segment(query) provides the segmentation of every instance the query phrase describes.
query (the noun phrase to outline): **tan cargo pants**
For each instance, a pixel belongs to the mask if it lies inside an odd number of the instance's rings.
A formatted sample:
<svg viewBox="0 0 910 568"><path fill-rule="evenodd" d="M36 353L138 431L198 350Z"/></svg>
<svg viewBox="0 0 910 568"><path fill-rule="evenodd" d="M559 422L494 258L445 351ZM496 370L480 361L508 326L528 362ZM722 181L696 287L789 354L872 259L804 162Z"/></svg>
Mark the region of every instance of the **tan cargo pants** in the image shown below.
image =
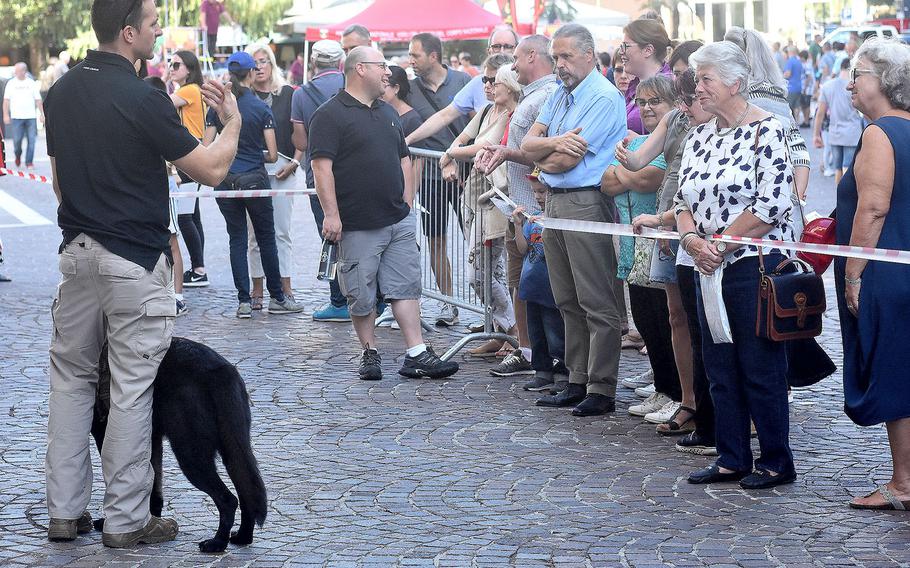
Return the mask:
<svg viewBox="0 0 910 568"><path fill-rule="evenodd" d="M172 268L163 253L151 272L136 264L110 252L94 239L81 233L60 254L59 265L62 276L52 308L54 330L50 350L50 386L46 472L48 510L50 518L77 519L88 506L91 494L92 474L89 447L89 435L97 389L99 357L104 339L108 339L111 376L111 407L101 458L106 491L104 499L105 533L121 533L141 529L150 520L149 497L153 481L151 464L152 387L159 365L170 344L176 312Z"/></svg>

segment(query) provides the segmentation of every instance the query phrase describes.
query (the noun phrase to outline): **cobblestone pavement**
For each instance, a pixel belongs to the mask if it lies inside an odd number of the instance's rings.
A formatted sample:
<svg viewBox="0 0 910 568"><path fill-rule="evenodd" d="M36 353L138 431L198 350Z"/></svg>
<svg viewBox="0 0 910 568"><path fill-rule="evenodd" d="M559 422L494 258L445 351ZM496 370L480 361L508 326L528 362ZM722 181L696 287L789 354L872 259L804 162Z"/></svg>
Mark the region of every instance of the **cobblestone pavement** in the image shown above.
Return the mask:
<svg viewBox="0 0 910 568"><path fill-rule="evenodd" d="M43 462L47 408L47 358L50 301L57 278L55 256L59 236L53 225L2 229L11 284L0 284L0 562L6 566L450 566L883 566L910 565L910 516L896 513L851 511L845 502L890 478L889 456L884 428L857 428L843 415L839 373L810 389L798 391L791 407L792 441L799 477L795 484L767 491L744 492L737 485L693 486L684 477L712 459L677 453L671 440L624 412L636 396L621 387L615 415L575 419L565 410L538 409L518 381L488 376L485 363L462 360L462 372L446 381L412 381L396 376L402 344L396 331L379 330L386 377L378 384L356 381L353 333L347 324L315 324L309 316L327 294L313 278L317 242L305 200L295 210L298 265L294 282L308 309L302 316L257 315L250 321L236 321L222 220L211 201L203 209L213 287L186 291L191 313L177 321L177 334L205 342L236 363L246 381L253 403L254 448L269 490L270 512L253 545L214 556L200 555L195 542L212 535L217 517L211 501L188 484L166 449L166 514L177 518L182 529L177 541L123 552L104 548L97 532L64 544L47 543ZM0 189L51 220L55 217L51 191L32 182L0 179ZM830 310L822 342L839 362L840 354L836 315ZM621 377L645 370L645 358L627 351L621 359ZM98 456L91 513L100 513L102 489ZM428 337L438 349L452 345L457 335L444 331ZM0 208L0 226L11 223Z"/></svg>

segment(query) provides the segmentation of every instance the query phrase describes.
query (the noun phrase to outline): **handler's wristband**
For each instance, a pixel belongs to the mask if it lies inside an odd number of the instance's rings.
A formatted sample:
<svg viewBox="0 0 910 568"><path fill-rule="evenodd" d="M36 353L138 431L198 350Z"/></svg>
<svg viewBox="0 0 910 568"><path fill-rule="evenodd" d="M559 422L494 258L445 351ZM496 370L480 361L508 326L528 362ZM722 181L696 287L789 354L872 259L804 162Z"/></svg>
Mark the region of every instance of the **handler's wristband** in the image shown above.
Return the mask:
<svg viewBox="0 0 910 568"><path fill-rule="evenodd" d="M852 279L848 277L845 276L844 280L847 285L853 286L857 286L861 285L861 278Z"/></svg>

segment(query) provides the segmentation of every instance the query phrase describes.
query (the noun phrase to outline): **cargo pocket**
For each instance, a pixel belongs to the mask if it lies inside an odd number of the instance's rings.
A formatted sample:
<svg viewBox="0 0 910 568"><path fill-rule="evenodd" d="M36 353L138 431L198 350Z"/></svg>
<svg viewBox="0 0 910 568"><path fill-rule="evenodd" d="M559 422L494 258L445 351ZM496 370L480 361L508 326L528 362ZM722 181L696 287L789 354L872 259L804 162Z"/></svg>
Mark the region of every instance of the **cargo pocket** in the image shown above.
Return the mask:
<svg viewBox="0 0 910 568"><path fill-rule="evenodd" d="M140 310L141 316L133 337L132 345L135 353L146 360L160 360L169 348L173 332L176 313L176 304L174 298L168 296L149 300L142 305Z"/></svg>
<svg viewBox="0 0 910 568"><path fill-rule="evenodd" d="M353 305L361 294L363 286L359 262L355 261L350 262L340 261L338 264L338 282L342 292L349 301L349 305Z"/></svg>
<svg viewBox="0 0 910 568"><path fill-rule="evenodd" d="M98 259L98 274L113 281L136 281L142 278L147 272L145 268L133 262L121 257L112 254Z"/></svg>

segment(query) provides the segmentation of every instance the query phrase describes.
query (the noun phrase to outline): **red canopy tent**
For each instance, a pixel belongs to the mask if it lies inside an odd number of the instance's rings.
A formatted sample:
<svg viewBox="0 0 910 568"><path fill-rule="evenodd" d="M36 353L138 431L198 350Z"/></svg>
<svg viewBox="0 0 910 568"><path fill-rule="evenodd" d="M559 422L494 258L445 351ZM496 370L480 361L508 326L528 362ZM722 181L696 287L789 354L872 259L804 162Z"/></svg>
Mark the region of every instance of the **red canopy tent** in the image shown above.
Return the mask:
<svg viewBox="0 0 910 568"><path fill-rule="evenodd" d="M351 24L361 24L370 30L373 41L386 42L407 42L417 33L430 32L444 40L467 39L486 39L496 26L502 23L501 18L469 0L382 0L377 0L356 16L340 23L325 27L312 27L307 29L306 36L307 41L317 41L323 39L340 40L342 31Z"/></svg>

